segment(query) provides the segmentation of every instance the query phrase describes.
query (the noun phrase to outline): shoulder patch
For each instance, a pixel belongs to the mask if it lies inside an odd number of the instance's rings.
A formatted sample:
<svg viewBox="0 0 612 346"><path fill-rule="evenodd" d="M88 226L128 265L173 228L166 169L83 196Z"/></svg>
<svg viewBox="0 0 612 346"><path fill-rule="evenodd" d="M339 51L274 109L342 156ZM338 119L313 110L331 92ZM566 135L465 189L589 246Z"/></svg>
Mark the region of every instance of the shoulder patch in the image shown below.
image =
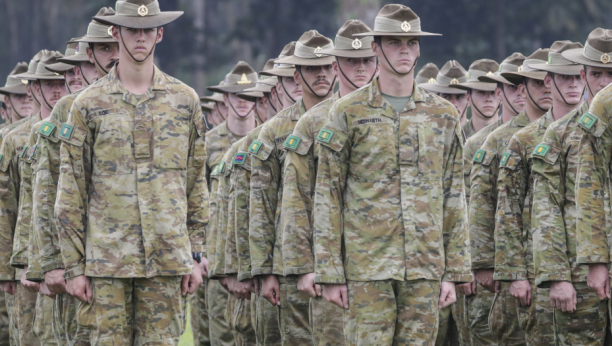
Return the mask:
<svg viewBox="0 0 612 346"><path fill-rule="evenodd" d="M25 145L22 150L20 154L19 153L19 158L24 158L28 149L28 147L29 146Z"/></svg>
<svg viewBox="0 0 612 346"><path fill-rule="evenodd" d="M221 174L223 173L225 169L225 164L226 164L223 160L217 167L217 174Z"/></svg>
<svg viewBox="0 0 612 346"><path fill-rule="evenodd" d="M0 166L2 162L4 156L1 154L0 155Z"/></svg>
<svg viewBox="0 0 612 346"><path fill-rule="evenodd" d="M585 128L590 130L597 121L598 119L592 115L588 113L584 113L580 119L579 122L579 124Z"/></svg>
<svg viewBox="0 0 612 346"><path fill-rule="evenodd" d="M233 160L232 164L235 165L243 165L246 160L246 156L247 154L242 152L238 152L240 153L237 153Z"/></svg>
<svg viewBox="0 0 612 346"><path fill-rule="evenodd" d="M550 150L550 146L544 144L540 144L534 149L533 154L534 155L542 156L542 157L546 156L546 153Z"/></svg>
<svg viewBox="0 0 612 346"><path fill-rule="evenodd" d="M479 150L481 149L477 150L473 158L473 161L478 163L482 163L485 157L486 153L484 150Z"/></svg>
<svg viewBox="0 0 612 346"><path fill-rule="evenodd" d="M70 140L72 135L73 130L73 126L68 124L63 124L63 125L58 136L66 140Z"/></svg>
<svg viewBox="0 0 612 346"><path fill-rule="evenodd" d="M330 143L330 142L335 134L334 131L326 129L321 129L318 134L317 139L318 140L325 143Z"/></svg>
<svg viewBox="0 0 612 346"><path fill-rule="evenodd" d="M44 122L38 131L39 133L46 137L49 137L52 133L56 127L55 125L49 122Z"/></svg>
<svg viewBox="0 0 612 346"><path fill-rule="evenodd" d="M510 154L511 153L507 152L503 154L500 161L500 165L506 165L506 162L507 164L509 157L510 159Z"/></svg>
<svg viewBox="0 0 612 346"><path fill-rule="evenodd" d="M262 144L262 143L256 140L255 139L249 147L248 151L254 154L257 154L261 148Z"/></svg>
<svg viewBox="0 0 612 346"><path fill-rule="evenodd" d="M285 147L292 150L296 150L301 140L299 137L293 135L289 135L285 141L284 144Z"/></svg>

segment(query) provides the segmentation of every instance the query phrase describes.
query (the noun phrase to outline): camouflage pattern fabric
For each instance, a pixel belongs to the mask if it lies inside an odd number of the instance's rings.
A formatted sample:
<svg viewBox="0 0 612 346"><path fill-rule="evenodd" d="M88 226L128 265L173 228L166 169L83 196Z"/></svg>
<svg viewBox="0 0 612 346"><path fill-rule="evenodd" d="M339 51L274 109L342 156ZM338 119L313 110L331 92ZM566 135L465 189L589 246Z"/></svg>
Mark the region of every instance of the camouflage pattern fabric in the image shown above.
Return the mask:
<svg viewBox="0 0 612 346"><path fill-rule="evenodd" d="M6 308L8 316L8 328L7 333L9 337L7 341L11 346L15 345L19 345L17 340L18 332L16 323L16 319L14 315L15 295L5 293Z"/></svg>
<svg viewBox="0 0 612 346"><path fill-rule="evenodd" d="M227 218L227 222L225 230L223 233L223 245L225 256L224 271L226 275L233 275L237 276L239 271L239 265L237 241L236 234L237 219L236 206L236 168L235 163L240 162L240 157L244 158L247 156L243 153L241 157L238 153L247 137L244 137L232 145L231 149L228 152L229 160L227 166L229 171L225 178L228 186Z"/></svg>
<svg viewBox="0 0 612 346"><path fill-rule="evenodd" d="M502 125L503 125L501 118L498 121L482 129L478 132L473 134L467 138L464 147L464 172L466 192L466 199L469 204L470 198L471 176L472 165L474 156L483 144L488 136L491 133Z"/></svg>
<svg viewBox="0 0 612 346"><path fill-rule="evenodd" d="M472 345L489 345L493 346L497 345L497 340L494 338L489 325L489 315L494 301L495 295L487 290L479 284L477 284L477 293L473 295L466 297L466 308L467 322L470 332Z"/></svg>
<svg viewBox="0 0 612 346"><path fill-rule="evenodd" d="M9 304L9 299L6 298L4 292L0 292L0 346L9 346L11 337L12 337L10 332L11 328L11 325L8 311L10 303Z"/></svg>
<svg viewBox="0 0 612 346"><path fill-rule="evenodd" d="M91 341L92 345L144 345L148 344L177 345L179 338L185 329L186 319L186 298L181 293L181 276L158 276L151 278L92 278L93 300L92 305L85 303L81 304L77 313L77 321L92 330Z"/></svg>
<svg viewBox="0 0 612 346"><path fill-rule="evenodd" d="M310 298L310 327L312 331L313 343L317 346L328 346L343 345L345 341L344 336L344 330L343 319L344 309L333 303L331 303L322 297L315 298ZM324 291L325 286L321 287Z"/></svg>
<svg viewBox="0 0 612 346"><path fill-rule="evenodd" d="M462 127L463 139L466 141L473 136L479 132L475 130L472 123L472 119L470 118Z"/></svg>
<svg viewBox="0 0 612 346"><path fill-rule="evenodd" d="M421 279L439 281L472 282L472 276L466 222L461 133L457 112L450 103L415 86L412 97L400 114L381 96L376 77L372 83L340 100L332 106L328 122L319 133L316 140L321 144L319 156L314 212L315 283L343 283L347 281L370 281L389 280L410 281ZM436 307L436 324L438 319Z"/></svg>
<svg viewBox="0 0 612 346"><path fill-rule="evenodd" d="M253 327L252 318L252 305L250 300L242 299L236 299L232 316L234 329L236 333L239 337L240 343L237 342L237 346L253 346L257 345L256 333Z"/></svg>
<svg viewBox="0 0 612 346"><path fill-rule="evenodd" d="M198 97L193 90L155 67L152 86L142 97L138 98L125 89L119 79L115 68L104 78L82 92L73 103L68 121L60 130L59 136L62 141L60 152L61 166L55 210L67 280L80 275L115 277L152 277L158 275L178 276L193 273L192 252L203 252L203 232L208 219L208 192L203 177L203 168L206 157L204 138L206 129ZM83 206L83 197L88 196L88 206Z"/></svg>
<svg viewBox="0 0 612 346"><path fill-rule="evenodd" d="M450 306L452 313L452 319L454 320L456 331L452 331L452 327L449 327L450 331L445 340L448 341L443 345L451 346L455 345L466 346L471 346L471 337L469 327L467 320L467 304L465 295L457 293L457 302ZM455 332L457 333L455 337Z"/></svg>
<svg viewBox="0 0 612 346"><path fill-rule="evenodd" d="M226 346L235 345L235 340L233 332L225 318L226 311L229 294L217 280L209 280L207 290L206 302L208 309L209 322L210 340L212 346Z"/></svg>
<svg viewBox="0 0 612 346"><path fill-rule="evenodd" d="M525 331L519 326L519 302L510 292L510 288L511 282L503 280L500 284L500 291L495 296L493 304L489 316L489 324L491 332L498 345L503 346L522 346L526 345L526 338Z"/></svg>
<svg viewBox="0 0 612 346"><path fill-rule="evenodd" d="M550 300L549 289L541 288L537 288L534 281L530 280L532 292L532 300L530 306L524 307L519 305L518 309L519 327L525 331L526 339L527 346L550 346L555 345L554 324L554 312Z"/></svg>
<svg viewBox="0 0 612 346"><path fill-rule="evenodd" d="M347 345L355 346L378 345L433 345L437 336L439 311L438 306L440 290L440 281L430 280L398 281L394 280L366 281L352 281L347 282L348 289L349 309L344 315L344 331ZM378 299L372 299L373 295Z"/></svg>
<svg viewBox="0 0 612 346"><path fill-rule="evenodd" d="M35 315L33 326L33 333L38 339L41 346L51 346L66 345L67 341L64 336L55 334L53 328L53 321L54 299L39 293L36 304ZM61 339L56 339L57 335L61 337Z"/></svg>
<svg viewBox="0 0 612 346"><path fill-rule="evenodd" d="M253 311L254 315L254 321L253 326L255 330L257 342L257 346L279 346L282 344L279 325L279 308L271 304L264 298L260 295L252 294L252 303L254 307ZM261 286L261 279L260 281L260 288Z"/></svg>
<svg viewBox="0 0 612 346"><path fill-rule="evenodd" d="M608 302L600 300L595 292L584 282L577 282L573 284L577 295L577 310L572 313L564 312L558 309L554 309L555 335L557 345L564 346L578 345L583 346L596 346L603 345L606 338L606 332L608 308Z"/></svg>
<svg viewBox="0 0 612 346"><path fill-rule="evenodd" d="M56 335L56 340L66 340L64 345L73 346L90 346L90 330L78 324L76 318L77 311L81 302L68 294L62 294L57 296L54 302L53 317L53 329Z"/></svg>
<svg viewBox="0 0 612 346"><path fill-rule="evenodd" d="M312 330L311 331L309 318L310 312L310 295L297 289L298 276L279 276L280 286L280 298L279 325L281 338L283 346L298 345L302 345L306 346L310 345L314 346Z"/></svg>
<svg viewBox="0 0 612 346"><path fill-rule="evenodd" d="M210 325L208 307L206 304L206 297L209 280L205 278L203 283L192 297L191 306L191 319L193 335L194 335L195 346L211 346L210 333Z"/></svg>
<svg viewBox="0 0 612 346"><path fill-rule="evenodd" d="M38 339L33 333L33 327L37 298L38 294L27 291L24 286L18 283L16 288L13 315L17 331L13 333L16 340L16 345L21 346L36 346L41 345Z"/></svg>

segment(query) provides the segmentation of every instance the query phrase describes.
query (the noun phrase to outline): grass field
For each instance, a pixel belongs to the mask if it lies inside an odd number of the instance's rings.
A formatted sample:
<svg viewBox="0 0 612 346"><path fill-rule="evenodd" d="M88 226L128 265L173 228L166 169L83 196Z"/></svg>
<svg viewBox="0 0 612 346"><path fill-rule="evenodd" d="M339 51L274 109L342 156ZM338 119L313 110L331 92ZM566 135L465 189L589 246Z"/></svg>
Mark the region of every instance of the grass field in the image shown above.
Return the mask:
<svg viewBox="0 0 612 346"><path fill-rule="evenodd" d="M189 304L187 311L187 320L186 329L184 333L181 337L179 341L179 346L194 346L193 333L191 326L191 321L190 306Z"/></svg>

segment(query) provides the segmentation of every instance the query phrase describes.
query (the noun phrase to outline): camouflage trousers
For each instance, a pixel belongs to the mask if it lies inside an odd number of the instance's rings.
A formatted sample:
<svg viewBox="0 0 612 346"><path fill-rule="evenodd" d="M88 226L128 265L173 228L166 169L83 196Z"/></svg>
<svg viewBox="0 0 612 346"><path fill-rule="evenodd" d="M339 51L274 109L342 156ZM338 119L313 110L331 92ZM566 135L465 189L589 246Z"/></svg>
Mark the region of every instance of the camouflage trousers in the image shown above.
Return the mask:
<svg viewBox="0 0 612 346"><path fill-rule="evenodd" d="M90 330L78 324L76 320L76 316L77 310L81 302L68 294L60 294L62 295L57 295L54 303L53 320L53 329L57 340L66 340L64 345L71 346L90 346Z"/></svg>
<svg viewBox="0 0 612 346"><path fill-rule="evenodd" d="M457 335L458 344L461 346L471 346L471 336L470 332L467 317L466 304L467 297L462 294L457 294L457 302L451 306L452 316L455 322ZM451 341L450 345L456 345L456 342ZM450 336L452 341L453 335L452 333L447 336Z"/></svg>
<svg viewBox="0 0 612 346"><path fill-rule="evenodd" d="M576 311L572 313L564 312L558 309L554 309L555 332L555 336L558 345L603 346L605 339L607 324L608 302L600 300L595 291L589 288L586 282L578 282L573 284L577 297Z"/></svg>
<svg viewBox="0 0 612 346"><path fill-rule="evenodd" d="M438 334L436 338L435 346L459 346L461 341L459 337L459 333L457 329L457 324L455 321L455 319L453 307L458 306L466 301L464 296L461 297L461 299L457 293L457 302L452 305L442 309L439 311L439 315Z"/></svg>
<svg viewBox="0 0 612 346"><path fill-rule="evenodd" d="M487 290L479 284L476 285L476 294L470 296L466 298L466 306L467 320L470 332L472 344L474 346L482 345L485 346L490 346L497 345L495 338L493 336L489 327L489 316L494 300L495 294Z"/></svg>
<svg viewBox="0 0 612 346"><path fill-rule="evenodd" d="M11 337L10 328L10 320L8 310L8 302L5 296L9 296L9 294L5 294L4 292L0 292L0 346L9 346Z"/></svg>
<svg viewBox="0 0 612 346"><path fill-rule="evenodd" d="M550 302L549 289L541 288L536 288L535 284L531 278L530 280L532 295L531 305L527 307L523 307L519 305L518 311L519 323L521 329L525 330L526 336L526 342L528 346L550 346L555 345L554 336L554 326L553 309Z"/></svg>
<svg viewBox="0 0 612 346"><path fill-rule="evenodd" d="M181 287L181 276L159 277L149 278L99 278L95 277L90 279L93 292L93 304L84 303L79 305L77 313L77 323L91 330L91 345L111 346L126 345L176 345L185 328L186 320L186 297L182 296Z"/></svg>
<svg viewBox="0 0 612 346"><path fill-rule="evenodd" d="M310 299L310 295L297 289L298 276L279 276L280 286L280 318L279 323L281 335L282 345L302 345L300 346L314 345L309 321Z"/></svg>
<svg viewBox="0 0 612 346"><path fill-rule="evenodd" d="M209 280L205 278L202 285L200 286L195 294L191 296L190 310L191 312L191 323L194 339L194 346L211 346L209 327L209 320L208 311L206 303L207 288Z"/></svg>
<svg viewBox="0 0 612 346"><path fill-rule="evenodd" d="M397 281L392 280L370 281L366 282L348 281L349 310L344 312L344 328L345 338L348 345L417 345L434 346L438 330L440 282L429 280Z"/></svg>
<svg viewBox="0 0 612 346"><path fill-rule="evenodd" d="M235 341L234 336L225 316L229 294L219 282L218 280L208 280L206 303L208 308L210 341L212 346L226 346L235 345Z"/></svg>
<svg viewBox="0 0 612 346"><path fill-rule="evenodd" d="M255 346L257 343L255 332L252 322L251 304L250 300L236 298L233 294L229 294L225 317L225 318L233 332L236 344L236 346Z"/></svg>
<svg viewBox="0 0 612 346"><path fill-rule="evenodd" d="M32 329L33 325L38 293L34 292L34 293L27 291L26 288L19 283L17 283L13 308L13 317L16 328L14 331L14 339L17 346L36 346L40 345L39 339L35 337Z"/></svg>
<svg viewBox="0 0 612 346"><path fill-rule="evenodd" d="M281 341L279 322L279 311L278 307L271 304L264 298L260 295L252 294L251 305L252 303L253 324L256 335L257 345L260 346L280 346L282 342ZM262 287L262 282L260 279L259 287Z"/></svg>
<svg viewBox="0 0 612 346"><path fill-rule="evenodd" d="M310 322L314 344L317 346L334 346L344 344L343 319L344 309L333 303L329 302L322 297L315 298L310 298ZM324 291L325 286L321 287Z"/></svg>
<svg viewBox="0 0 612 346"><path fill-rule="evenodd" d="M66 342L65 338L57 339L53 329L53 325L54 299L45 295L39 293L36 302L35 315L32 329L34 334L38 339L41 346L50 346L65 345Z"/></svg>
<svg viewBox="0 0 612 346"><path fill-rule="evenodd" d="M526 346L526 340L525 331L519 325L519 302L515 297L510 294L510 288L511 282L500 281L500 292L495 295L495 299L489 317L489 325L493 336L499 346Z"/></svg>

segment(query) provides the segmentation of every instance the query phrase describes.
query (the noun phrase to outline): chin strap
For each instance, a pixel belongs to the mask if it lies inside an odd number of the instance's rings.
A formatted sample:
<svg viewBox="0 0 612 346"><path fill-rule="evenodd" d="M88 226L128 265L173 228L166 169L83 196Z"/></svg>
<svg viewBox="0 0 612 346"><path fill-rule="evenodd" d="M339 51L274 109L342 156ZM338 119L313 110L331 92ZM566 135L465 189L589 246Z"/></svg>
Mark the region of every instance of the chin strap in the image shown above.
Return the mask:
<svg viewBox="0 0 612 346"><path fill-rule="evenodd" d="M81 63L79 63L79 69L83 78L89 87L90 84L91 86L91 84L87 79L85 76L85 74L83 72Z"/></svg>
<svg viewBox="0 0 612 346"><path fill-rule="evenodd" d="M34 94L33 90L31 93L31 94L33 98L37 103L40 106L42 106L42 103L38 100ZM42 94L42 91L41 92Z"/></svg>
<svg viewBox="0 0 612 346"><path fill-rule="evenodd" d="M481 116L487 119L489 119L498 114L499 109L501 105L501 101L498 105L496 109L492 115L490 116L486 116L474 103L472 99L471 103L472 107L473 107L479 112ZM467 107L466 108L467 110Z"/></svg>
<svg viewBox="0 0 612 346"><path fill-rule="evenodd" d="M239 116L238 112L237 112L232 103L229 99L229 96L228 98L228 103L229 103L231 107L234 111L237 116ZM244 118L248 117L248 116L255 108L255 104L251 109L244 117ZM255 112L257 113L256 109Z"/></svg>
<svg viewBox="0 0 612 346"><path fill-rule="evenodd" d="M342 74L347 81L356 89L359 89L359 87L352 82L346 75L343 71L341 67L340 61L339 61L338 57L336 57L336 61L339 69ZM373 74L368 83L368 84L371 83L376 74L376 69ZM377 63L378 65L378 60Z"/></svg>
<svg viewBox="0 0 612 346"><path fill-rule="evenodd" d="M397 71L389 61L386 55L382 46L382 41L379 46L380 46L381 51L385 59L391 68L396 74L401 75L407 75L412 72L415 67L416 67L418 60L420 56L417 57L413 65L409 71L405 73L401 73Z"/></svg>
<svg viewBox="0 0 612 346"><path fill-rule="evenodd" d="M312 93L314 95L319 98L326 98L330 93L333 89L337 78L337 76L334 76L334 78L328 91L325 95L321 96L314 92L314 91L310 86L309 84L305 79L301 71L301 66L296 66L296 68L301 77L303 82L308 88Z"/></svg>
<svg viewBox="0 0 612 346"><path fill-rule="evenodd" d="M105 74L108 74L108 72L99 62L96 57L95 53L95 49L92 49L92 54L96 63L102 71L104 71ZM154 51L152 50L150 54L149 55ZM145 57L145 61L148 57L148 55L146 59ZM135 60L133 57L132 55L132 58ZM123 37L122 40L123 42ZM131 54L129 55L131 56ZM124 46L125 48L125 45ZM126 49L127 51L127 48ZM129 54L129 51L128 52Z"/></svg>
<svg viewBox="0 0 612 346"><path fill-rule="evenodd" d="M284 77L280 77L281 86L282 86L284 90L286 95L290 98L290 100L294 103L297 101L291 97L290 93L287 90L284 85L283 80ZM281 101L281 106L282 104L284 108L284 106Z"/></svg>
<svg viewBox="0 0 612 346"><path fill-rule="evenodd" d="M253 108L255 112L257 118L261 123L262 125L265 122L261 117L258 112L256 104L255 105ZM256 121L256 125L257 127L257 123Z"/></svg>
<svg viewBox="0 0 612 346"><path fill-rule="evenodd" d="M220 111L218 107L218 103L216 102L215 101L215 106L214 106L219 114L220 117L225 121L226 119Z"/></svg>
<svg viewBox="0 0 612 346"><path fill-rule="evenodd" d="M39 85L41 94L43 99L48 107L52 112L53 108L49 103L46 98L44 94L40 80L38 81Z"/></svg>
<svg viewBox="0 0 612 346"><path fill-rule="evenodd" d="M501 89L505 99L507 102L509 106L515 114L516 115L520 114L516 110L511 104L508 99L505 92L505 85L502 84L502 88Z"/></svg>
<svg viewBox="0 0 612 346"><path fill-rule="evenodd" d="M546 112L547 110L542 108L539 104L535 102L535 101L532 97L529 91L528 86L528 82L525 78L524 80L524 84L529 97L531 100L536 106L536 107L540 109L541 111Z"/></svg>
<svg viewBox="0 0 612 346"><path fill-rule="evenodd" d="M26 117L22 116L19 112L18 114L16 107L13 104L11 96L11 94L9 94L9 101L11 105L13 111L18 117L22 119Z"/></svg>
<svg viewBox="0 0 612 346"><path fill-rule="evenodd" d="M277 109L274 106L270 98L270 93L264 93L266 97L268 100L269 106L273 109L275 113L278 113Z"/></svg>
<svg viewBox="0 0 612 346"><path fill-rule="evenodd" d="M556 89L561 97L564 103L568 105L576 105L580 103L580 101L576 103L572 104L567 102L564 97L562 93L560 91L556 83L556 77L555 79L556 74L553 74L552 79ZM581 94L584 95L584 87L583 90ZM589 90L590 92L590 87Z"/></svg>
<svg viewBox="0 0 612 346"><path fill-rule="evenodd" d="M134 58L134 57L126 46L123 39L122 34L122 27L119 27L119 31L121 38L122 43L126 51L133 60L138 63L142 63L148 59L153 53L155 51L156 45L155 43L154 47L151 50L149 54L142 60L138 60ZM158 29L160 28L156 28L156 35L157 37ZM95 59L95 55L94 53L94 57Z"/></svg>

